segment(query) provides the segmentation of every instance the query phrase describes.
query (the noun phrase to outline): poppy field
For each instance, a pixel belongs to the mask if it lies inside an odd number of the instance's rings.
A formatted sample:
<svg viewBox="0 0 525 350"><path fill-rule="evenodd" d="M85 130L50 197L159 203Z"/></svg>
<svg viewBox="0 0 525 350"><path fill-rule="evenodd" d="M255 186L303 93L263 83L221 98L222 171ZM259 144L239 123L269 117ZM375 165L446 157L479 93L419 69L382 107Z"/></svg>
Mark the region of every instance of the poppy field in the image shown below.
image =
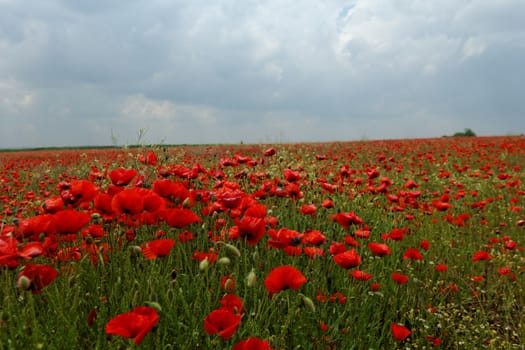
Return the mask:
<svg viewBox="0 0 525 350"><path fill-rule="evenodd" d="M525 137L448 137L427 139L264 145L169 146L99 149L0 152L0 349L398 349L524 349L525 334Z"/></svg>

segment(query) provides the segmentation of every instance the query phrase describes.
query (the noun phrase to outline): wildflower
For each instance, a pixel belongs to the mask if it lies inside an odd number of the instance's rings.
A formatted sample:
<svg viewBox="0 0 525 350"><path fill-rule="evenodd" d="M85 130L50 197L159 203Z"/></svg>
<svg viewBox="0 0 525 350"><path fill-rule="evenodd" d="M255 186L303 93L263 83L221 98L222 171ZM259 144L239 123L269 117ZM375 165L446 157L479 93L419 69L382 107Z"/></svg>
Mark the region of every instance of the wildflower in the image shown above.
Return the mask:
<svg viewBox="0 0 525 350"><path fill-rule="evenodd" d="M399 284L403 284L407 283L408 279L409 279L408 276L405 275L398 272L393 272L391 276L394 281Z"/></svg>
<svg viewBox="0 0 525 350"><path fill-rule="evenodd" d="M156 326L160 318L157 312L154 308L147 306L140 306L135 308L130 312L120 314L111 319L105 326L106 333L112 335L118 335L127 338L134 338L134 344L140 344L149 331Z"/></svg>
<svg viewBox="0 0 525 350"><path fill-rule="evenodd" d="M351 276L355 279L361 281L366 281L372 278L373 277L372 275L365 272L366 271L358 270L352 270L350 273Z"/></svg>
<svg viewBox="0 0 525 350"><path fill-rule="evenodd" d="M361 258L357 253L355 249L351 249L346 251L342 253L340 253L334 256L333 259L338 265L346 269L348 269L359 266L361 262Z"/></svg>
<svg viewBox="0 0 525 350"><path fill-rule="evenodd" d="M472 259L473 262L480 261L484 261L492 259L492 257L488 252L484 251L479 251L475 253Z"/></svg>
<svg viewBox="0 0 525 350"><path fill-rule="evenodd" d="M272 350L272 349L269 344L268 340L262 340L259 338L254 337L250 337L250 338L245 339L238 342L233 348L233 350Z"/></svg>
<svg viewBox="0 0 525 350"><path fill-rule="evenodd" d="M391 323L391 332L394 338L399 341L403 341L408 337L410 336L411 332L409 329L402 325Z"/></svg>
<svg viewBox="0 0 525 350"><path fill-rule="evenodd" d="M422 260L423 260L423 256L419 250L417 249L419 248L408 248L403 255L403 259Z"/></svg>
<svg viewBox="0 0 525 350"><path fill-rule="evenodd" d="M147 259L154 259L158 257L163 257L167 256L176 242L172 239L157 239L146 243L142 248L142 252Z"/></svg>
<svg viewBox="0 0 525 350"><path fill-rule="evenodd" d="M389 255L391 252L391 250L387 244L374 242L369 242L368 247L372 253L376 256L382 257L385 256Z"/></svg>
<svg viewBox="0 0 525 350"><path fill-rule="evenodd" d="M40 264L33 264L29 263L24 266L23 270L19 273L17 281L17 287L22 290L31 290L33 294L37 294L41 293L41 290L48 285L58 276L58 272L51 266Z"/></svg>
<svg viewBox="0 0 525 350"><path fill-rule="evenodd" d="M204 328L207 334L219 334L220 337L224 339L228 339L232 337L238 326L241 320L241 315L234 313L228 308L220 308L213 311L207 315L204 321Z"/></svg>
<svg viewBox="0 0 525 350"><path fill-rule="evenodd" d="M303 284L307 282L306 278L299 270L292 266L283 265L275 268L270 271L266 278L264 282L266 288L270 294L270 298L276 293L289 288L296 290L298 290Z"/></svg>

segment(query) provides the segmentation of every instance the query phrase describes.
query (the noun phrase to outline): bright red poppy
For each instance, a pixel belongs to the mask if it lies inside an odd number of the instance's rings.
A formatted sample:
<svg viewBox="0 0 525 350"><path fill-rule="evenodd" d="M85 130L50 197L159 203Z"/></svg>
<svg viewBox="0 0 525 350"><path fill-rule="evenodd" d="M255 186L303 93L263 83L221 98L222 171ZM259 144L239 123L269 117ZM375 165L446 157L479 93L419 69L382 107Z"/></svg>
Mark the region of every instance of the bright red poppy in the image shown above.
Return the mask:
<svg viewBox="0 0 525 350"><path fill-rule="evenodd" d="M190 225L194 223L200 222L203 220L189 209L183 209L173 208L171 209L166 209L163 214L165 221L169 226L177 228L183 228Z"/></svg>
<svg viewBox="0 0 525 350"><path fill-rule="evenodd" d="M475 253L472 259L473 262L480 261L484 261L492 259L492 257L488 252L484 251L479 251Z"/></svg>
<svg viewBox="0 0 525 350"><path fill-rule="evenodd" d="M106 325L105 328L106 333L110 335L118 335L127 338L134 338L134 344L140 344L149 331L157 325L160 319L160 318L157 312L154 308L147 306L140 306L135 308L130 312L120 314L111 319Z"/></svg>
<svg viewBox="0 0 525 350"><path fill-rule="evenodd" d="M236 226L232 227L229 235L231 239L236 238L245 239L247 243L251 246L257 244L259 240L263 237L266 231L266 224L264 219L245 215L241 220L236 219L235 222Z"/></svg>
<svg viewBox="0 0 525 350"><path fill-rule="evenodd" d="M410 336L411 332L408 328L402 325L391 323L391 331L392 335L395 339L399 341L403 341Z"/></svg>
<svg viewBox="0 0 525 350"><path fill-rule="evenodd" d="M58 275L57 270L51 266L47 265L39 264L33 264L29 263L24 266L23 270L19 273L17 281L17 288L24 290L30 290L34 294L39 294L43 288L49 285Z"/></svg>
<svg viewBox="0 0 525 350"><path fill-rule="evenodd" d="M224 339L228 339L232 337L238 326L241 320L241 315L234 313L228 308L220 308L215 310L208 314L204 321L204 326L206 333L211 334L219 334L220 337Z"/></svg>
<svg viewBox="0 0 525 350"><path fill-rule="evenodd" d="M391 250L387 244L375 242L369 242L368 247L372 253L376 256L382 257L391 254Z"/></svg>
<svg viewBox="0 0 525 350"><path fill-rule="evenodd" d="M405 275L398 272L393 272L391 276L394 281L399 284L403 284L407 283L409 278Z"/></svg>
<svg viewBox="0 0 525 350"><path fill-rule="evenodd" d="M136 175L138 170L132 169L117 168L109 172L109 175L110 179L115 186L125 186L129 184Z"/></svg>
<svg viewBox="0 0 525 350"><path fill-rule="evenodd" d="M403 255L403 259L419 260L423 260L423 258L424 258L422 254L419 250L418 248L407 248L404 254Z"/></svg>
<svg viewBox="0 0 525 350"><path fill-rule="evenodd" d="M272 349L269 344L268 340L262 340L259 338L255 337L252 337L245 339L238 342L233 348L233 350L272 350Z"/></svg>
<svg viewBox="0 0 525 350"><path fill-rule="evenodd" d="M350 273L351 276L355 279L361 281L366 281L372 278L373 277L372 275L365 272L366 271L358 270L352 270Z"/></svg>
<svg viewBox="0 0 525 350"><path fill-rule="evenodd" d="M338 254L333 257L334 262L345 269L348 269L356 267L360 265L361 261L361 257L360 257L355 249L352 249Z"/></svg>
<svg viewBox="0 0 525 350"><path fill-rule="evenodd" d="M142 248L142 252L144 256L148 259L154 259L158 257L164 257L168 255L175 243L175 240L171 239L156 239L158 240L153 240L146 243Z"/></svg>
<svg viewBox="0 0 525 350"><path fill-rule="evenodd" d="M284 265L272 269L265 279L264 283L266 288L270 294L270 298L276 293L289 288L296 290L298 290L303 284L307 282L307 278L297 269L292 266Z"/></svg>
<svg viewBox="0 0 525 350"><path fill-rule="evenodd" d="M349 228L350 225L359 225L364 223L364 221L353 212L348 212L344 213L342 212L332 216L332 219L339 223L345 230Z"/></svg>

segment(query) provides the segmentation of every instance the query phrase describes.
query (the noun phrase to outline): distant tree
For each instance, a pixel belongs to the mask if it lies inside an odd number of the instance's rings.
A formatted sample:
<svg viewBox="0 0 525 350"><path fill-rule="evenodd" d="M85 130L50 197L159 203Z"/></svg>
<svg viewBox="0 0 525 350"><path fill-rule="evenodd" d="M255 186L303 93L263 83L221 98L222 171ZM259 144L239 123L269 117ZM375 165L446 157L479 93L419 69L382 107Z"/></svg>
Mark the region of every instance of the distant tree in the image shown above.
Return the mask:
<svg viewBox="0 0 525 350"><path fill-rule="evenodd" d="M452 135L455 137L474 137L476 136L475 132L471 129L469 128L465 128L463 132L457 132Z"/></svg>

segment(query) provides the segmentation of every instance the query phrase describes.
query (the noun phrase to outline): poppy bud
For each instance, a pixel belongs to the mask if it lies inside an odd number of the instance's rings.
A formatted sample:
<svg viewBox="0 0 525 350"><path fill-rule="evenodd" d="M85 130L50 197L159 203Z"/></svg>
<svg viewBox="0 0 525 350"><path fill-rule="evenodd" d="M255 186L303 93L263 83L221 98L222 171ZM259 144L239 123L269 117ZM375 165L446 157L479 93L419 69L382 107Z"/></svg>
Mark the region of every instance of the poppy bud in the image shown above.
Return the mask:
<svg viewBox="0 0 525 350"><path fill-rule="evenodd" d="M162 311L162 307L161 306L158 302L152 301L146 301L145 304L150 307L151 307L157 311L160 312Z"/></svg>
<svg viewBox="0 0 525 350"><path fill-rule="evenodd" d="M140 246L134 245L132 246L130 246L129 249L131 256L135 257L138 256L142 254L142 250Z"/></svg>
<svg viewBox="0 0 525 350"><path fill-rule="evenodd" d="M202 271L206 272L209 268L209 263L208 258L206 258L200 262L199 265L199 270Z"/></svg>
<svg viewBox="0 0 525 350"><path fill-rule="evenodd" d="M315 305L312 300L312 299L302 294L298 294L302 297L302 300L305 306L313 312L315 312Z"/></svg>
<svg viewBox="0 0 525 350"><path fill-rule="evenodd" d="M238 248L233 245L229 244L225 244L224 246L227 252L230 256L239 257L241 256L241 253Z"/></svg>
<svg viewBox="0 0 525 350"><path fill-rule="evenodd" d="M231 262L231 260L227 257L223 257L221 258L216 262L220 265L226 266L230 264Z"/></svg>
<svg viewBox="0 0 525 350"><path fill-rule="evenodd" d="M257 278L255 272L255 271L252 267L252 269L249 273L246 278L246 285L249 287L254 287L257 283Z"/></svg>
<svg viewBox="0 0 525 350"><path fill-rule="evenodd" d="M17 288L21 290L27 290L30 288L31 284L31 280L27 277L23 275L19 277L17 281Z"/></svg>
<svg viewBox="0 0 525 350"><path fill-rule="evenodd" d="M183 208L189 208L191 203L190 204L190 200L189 197L186 197L183 202L182 204Z"/></svg>

